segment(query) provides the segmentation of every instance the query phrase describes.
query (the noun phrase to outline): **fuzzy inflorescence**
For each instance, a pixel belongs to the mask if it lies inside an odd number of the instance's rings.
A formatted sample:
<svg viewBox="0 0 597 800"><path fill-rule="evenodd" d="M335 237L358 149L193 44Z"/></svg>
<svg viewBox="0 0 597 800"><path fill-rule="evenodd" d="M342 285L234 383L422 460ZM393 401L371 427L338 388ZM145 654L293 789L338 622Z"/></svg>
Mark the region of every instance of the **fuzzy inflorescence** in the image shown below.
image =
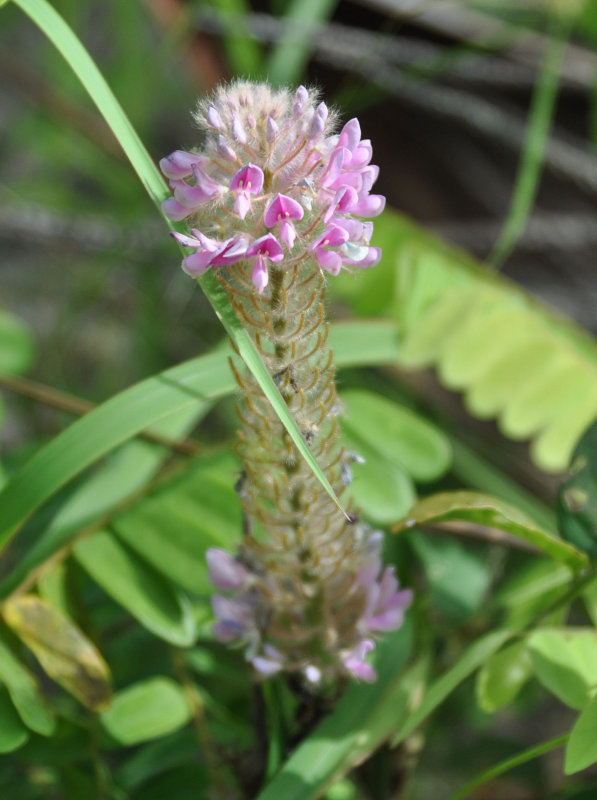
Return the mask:
<svg viewBox="0 0 597 800"><path fill-rule="evenodd" d="M308 445L340 497L349 481L351 456L338 443L338 403L323 307L325 274L337 275L342 268L374 267L382 257L379 248L370 246L373 224L362 219L381 213L386 199L370 192L379 170L371 164L371 142L362 139L358 120L352 119L335 134L336 119L313 91L300 87L294 94L261 84L241 83L221 88L198 108L195 119L206 135L201 152L176 151L161 161L162 172L169 178L173 196L164 201L164 212L173 220L188 220L190 234L172 234L189 252L181 266L195 278L213 268L246 326ZM399 590L393 567L381 567L382 536L352 514L342 516L302 459L252 377L235 372L242 395L238 449L244 468L238 489L245 515L245 535L237 556L215 548L207 554L212 583L223 593L212 598L215 615L214 635L222 641L241 644L256 670L265 676L281 670L300 671L312 684L344 673L372 681L376 674L366 659L378 632L398 629L411 598L409 590Z"/></svg>

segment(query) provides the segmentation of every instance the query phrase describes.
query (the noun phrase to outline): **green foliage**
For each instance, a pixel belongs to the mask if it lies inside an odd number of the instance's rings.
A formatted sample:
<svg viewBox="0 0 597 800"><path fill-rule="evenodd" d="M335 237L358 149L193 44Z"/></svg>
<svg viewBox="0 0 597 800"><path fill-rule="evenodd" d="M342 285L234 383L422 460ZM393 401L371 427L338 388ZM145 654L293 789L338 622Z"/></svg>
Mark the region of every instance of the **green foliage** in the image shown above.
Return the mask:
<svg viewBox="0 0 597 800"><path fill-rule="evenodd" d="M466 703L474 674L478 707L488 714L507 708L515 719L548 693L581 712L571 731L524 751L517 741L499 743L515 752L466 784L451 800L467 797L477 787L566 743L566 773L572 774L597 762L595 687L597 603L594 458L597 403L597 351L593 338L543 307L515 286L388 209L376 223L376 243L384 247L384 266L358 278L345 274L330 282L330 294L358 314L386 318L335 324L330 336L338 367L386 367L383 377L354 372L344 393L343 443L367 461L352 464L354 481L345 494L370 522L403 533L387 543L404 585L415 586L415 601L403 629L380 640L374 657L379 681L316 697L301 683L279 679L266 704L241 655L213 641L205 551L214 545L236 550L242 528L228 401L215 405L234 391L227 346L165 370L164 323L148 301L145 322L126 319L144 357L137 376L156 373L102 403L51 439L28 443L31 458L12 474L0 496L0 540L7 548L0 583L5 630L0 631L0 753L0 794L8 800L77 800L98 795L112 800L188 800L210 796L346 800L383 795L384 789L369 785L359 765L379 750L374 764L409 771L424 744L435 759L435 741L466 725L483 743L467 753L466 770L488 759L491 721ZM37 141L36 157L47 164L47 174L18 174L11 192L74 214L98 206L113 220L144 220L140 188L123 166L113 141L30 111L7 134L13 141ZM433 366L445 387L462 391L471 415L497 419L505 436L531 439L535 464L551 472L573 467L559 494L557 539L550 510L409 401L397 370ZM166 115L191 88L169 75L172 53L191 32L182 16L160 41L153 31L151 60L143 37L129 34L149 23L142 5L112 2L105 8L114 35L105 74L156 154L155 109ZM156 204L167 191L144 146L86 51L46 0L13 0L42 27L72 67L71 75L45 50L36 66L69 102L87 101L74 75L81 79ZM282 83L299 81L314 46L314 30L334 13L334 0L277 3L285 33L265 55L240 18L253 10L245 0L211 0L223 25L224 47L232 70ZM549 42L511 210L497 256L511 248L528 217L539 179L563 53L562 39ZM321 480L322 475L215 280L210 273L200 283L230 336ZM27 326L7 311L0 314L0 374L14 378L32 367L36 348ZM56 0L55 7L84 27L93 23L92 4ZM161 286L146 270L161 258L156 251L139 266L139 281L159 306ZM120 268L120 254L106 253L111 273L98 271L98 297ZM575 23L585 37L595 34L589 3ZM564 797L592 797L595 789L571 783ZM439 525L441 537L411 529ZM530 552L510 553L513 536ZM190 443L185 440L209 413L209 419ZM430 495L417 502L415 484ZM486 543L469 543L471 529Z"/></svg>
<svg viewBox="0 0 597 800"><path fill-rule="evenodd" d="M185 725L191 717L191 711L184 692L177 683L166 677L155 677L149 680L141 682L122 690L115 695L109 708L100 715L101 724L107 733L120 744L131 745L161 737L179 729Z"/></svg>
<svg viewBox="0 0 597 800"><path fill-rule="evenodd" d="M595 734L597 727L597 697L593 697L580 715L572 728L566 749L565 766L565 774L572 774L588 767L597 762L597 738Z"/></svg>
<svg viewBox="0 0 597 800"><path fill-rule="evenodd" d="M393 531L398 533L416 526L436 523L449 522L480 525L492 529L496 529L520 538L555 559L576 569L587 566L587 560L582 553L538 527L533 521L514 507L495 498L472 492L460 491L434 495L421 501L410 511L409 515L394 526Z"/></svg>
<svg viewBox="0 0 597 800"><path fill-rule="evenodd" d="M570 473L560 487L557 505L559 525L562 536L573 544L593 557L597 556L597 458L596 454L597 438L597 423L594 423L586 432L579 442L573 455Z"/></svg>

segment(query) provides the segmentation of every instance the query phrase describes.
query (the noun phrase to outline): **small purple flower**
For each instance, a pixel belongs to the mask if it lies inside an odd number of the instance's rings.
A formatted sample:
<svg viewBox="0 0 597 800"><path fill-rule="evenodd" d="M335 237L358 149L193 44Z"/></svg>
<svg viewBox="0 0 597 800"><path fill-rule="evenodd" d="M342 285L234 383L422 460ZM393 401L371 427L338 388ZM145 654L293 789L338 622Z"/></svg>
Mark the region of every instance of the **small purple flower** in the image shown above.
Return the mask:
<svg viewBox="0 0 597 800"><path fill-rule="evenodd" d="M346 242L348 238L348 234L344 228L334 225L327 228L315 241L311 247L312 251L320 266L331 274L338 275L342 267L343 260L337 249Z"/></svg>
<svg viewBox="0 0 597 800"><path fill-rule="evenodd" d="M254 626L254 617L253 610L250 604L237 599L230 599L220 595L213 595L211 599L212 606L216 620L212 627L212 632L215 638L219 641L227 643L237 639L243 639Z"/></svg>
<svg viewBox="0 0 597 800"><path fill-rule="evenodd" d="M268 677L281 671L284 666L284 657L281 652L271 645L266 644L263 649L264 655L258 655L252 658L251 662L256 670L264 677Z"/></svg>
<svg viewBox="0 0 597 800"><path fill-rule="evenodd" d="M217 589L224 590L231 590L240 588L244 586L249 578L249 574L246 568L235 558L226 551L219 548L209 548L206 553L206 559L209 571L209 578L211 582Z"/></svg>
<svg viewBox="0 0 597 800"><path fill-rule="evenodd" d="M266 210L264 216L265 225L269 228L273 228L276 224L280 223L280 238L285 245L291 250L297 235L293 223L289 220L301 220L304 215L304 209L297 201L283 194L279 194L271 201Z"/></svg>
<svg viewBox="0 0 597 800"><path fill-rule="evenodd" d="M252 274L252 280L260 294L267 284L269 279L267 264L268 260L275 263L280 262L283 257L283 251L281 246L275 237L270 232L253 242L247 250L245 255L247 258L256 256L255 263Z"/></svg>
<svg viewBox="0 0 597 800"><path fill-rule="evenodd" d="M244 256L247 248L247 240L243 237L233 237L224 241L220 241L207 237L196 229L192 229L190 236L176 232L170 233L181 245L196 249L195 253L183 259L182 268L188 274L195 277L199 277L211 266L224 266L234 263Z"/></svg>
<svg viewBox="0 0 597 800"><path fill-rule="evenodd" d="M160 168L163 174L170 179L175 180L183 179L192 175L192 167L195 165L200 166L205 163L205 156L180 150L178 150L160 160Z"/></svg>
<svg viewBox="0 0 597 800"><path fill-rule="evenodd" d="M259 194L263 186L264 178L264 173L259 167L251 163L248 163L235 173L230 180L229 189L236 192L234 208L240 219L244 219L251 207L251 203L250 194Z"/></svg>
<svg viewBox="0 0 597 800"><path fill-rule="evenodd" d="M369 639L364 639L343 657L343 661L345 668L355 677L369 683L375 682L377 678L377 674L374 668L364 660L369 652L373 650L375 646L373 641Z"/></svg>

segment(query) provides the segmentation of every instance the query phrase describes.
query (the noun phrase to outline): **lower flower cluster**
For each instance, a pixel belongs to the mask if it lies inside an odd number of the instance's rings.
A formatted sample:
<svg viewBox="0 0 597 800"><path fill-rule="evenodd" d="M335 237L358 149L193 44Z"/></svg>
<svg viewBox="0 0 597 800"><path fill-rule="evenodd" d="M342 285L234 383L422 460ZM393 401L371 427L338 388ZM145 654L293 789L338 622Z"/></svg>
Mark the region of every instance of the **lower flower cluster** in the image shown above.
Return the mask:
<svg viewBox="0 0 597 800"><path fill-rule="evenodd" d="M325 678L337 674L337 663L341 664L346 674L367 682L376 681L375 669L365 659L374 648L376 634L398 629L402 625L405 611L412 602L412 591L400 588L392 565L382 569L381 554L383 535L379 530L366 533L361 550L352 565L356 565L347 594L362 597L361 606L352 641L343 643L337 653L331 653L328 640L319 654L314 646L312 660L304 658L298 663L268 631L270 621L275 615L276 600L288 589L275 573L259 574L241 556L235 557L221 548L212 548L206 552L210 578L216 588L227 593L212 596L212 604L216 620L212 628L213 635L219 641L244 647L248 659L261 676L267 677L283 670L301 670L308 682L316 684ZM325 669L328 661L331 668Z"/></svg>

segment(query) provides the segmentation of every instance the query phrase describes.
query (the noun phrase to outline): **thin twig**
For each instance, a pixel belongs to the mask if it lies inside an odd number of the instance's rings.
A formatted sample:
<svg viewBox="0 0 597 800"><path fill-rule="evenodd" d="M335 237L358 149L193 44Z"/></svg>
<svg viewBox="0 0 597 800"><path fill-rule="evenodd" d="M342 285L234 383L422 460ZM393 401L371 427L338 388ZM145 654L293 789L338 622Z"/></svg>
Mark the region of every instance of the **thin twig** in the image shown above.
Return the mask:
<svg viewBox="0 0 597 800"><path fill-rule="evenodd" d="M70 394L60 391L41 383L23 377L0 375L0 387L4 388L53 408L79 416L85 415L94 409L96 405L88 401ZM205 452L205 448L198 442L190 438L182 440L176 440L158 433L146 430L139 433L139 437L156 444L164 446L175 452L185 455L194 455Z"/></svg>

